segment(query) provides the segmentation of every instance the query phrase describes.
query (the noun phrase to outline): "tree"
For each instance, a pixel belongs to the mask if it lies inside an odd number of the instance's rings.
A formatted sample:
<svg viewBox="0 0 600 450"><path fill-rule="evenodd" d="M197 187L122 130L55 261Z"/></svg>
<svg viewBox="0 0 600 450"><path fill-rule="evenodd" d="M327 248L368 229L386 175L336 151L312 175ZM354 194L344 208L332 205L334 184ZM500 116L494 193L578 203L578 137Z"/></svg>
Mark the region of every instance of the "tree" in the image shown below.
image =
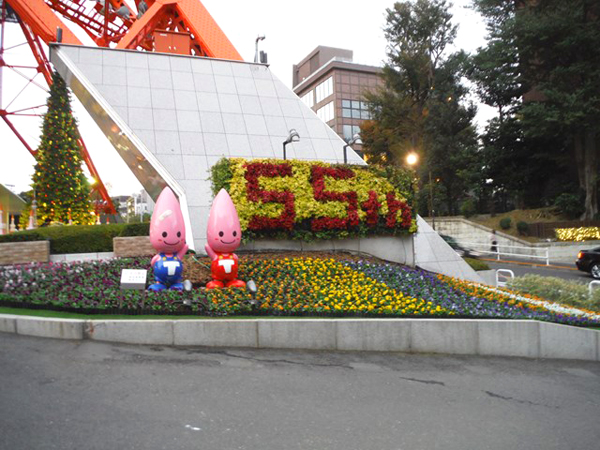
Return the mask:
<svg viewBox="0 0 600 450"><path fill-rule="evenodd" d="M537 201L552 202L558 194L556 186L571 190L571 179L577 180L585 195L585 218L593 218L598 212L598 137L600 130L600 92L597 81L600 77L600 5L598 1L586 0L550 0L517 2L513 0L474 0L474 6L484 15L488 30L488 43L472 60L470 77L477 85L480 98L486 103L499 109L499 117L486 130L484 153L489 161L486 165L496 176L504 174L504 187L512 186L513 194L524 199L534 190Z"/></svg>
<svg viewBox="0 0 600 450"><path fill-rule="evenodd" d="M600 2L591 0L547 0L528 4L520 11L517 26L517 34L521 59L525 73L542 96L536 101L526 102L523 106L523 120L526 134L534 137L561 132L563 139L558 145L565 143L573 158L577 171L580 186L585 193L585 208L584 219L593 219L598 213L598 173L600 125L600 42Z"/></svg>
<svg viewBox="0 0 600 450"><path fill-rule="evenodd" d="M48 109L43 120L41 141L38 148L37 161L33 178L33 187L36 192L38 204L38 221L42 223L52 221L67 223L71 219L74 224L90 224L94 222L90 213L91 209L89 198L89 187L81 167L82 161L78 142L79 136L71 109L69 93L62 78L55 72L52 77L52 83L47 104Z"/></svg>
<svg viewBox="0 0 600 450"><path fill-rule="evenodd" d="M387 23L384 29L388 45L387 52L388 60L383 69L384 86L378 90L365 95L374 120L364 123L361 129L365 153L370 161L401 165L409 151L421 154L421 163L418 169L422 180L427 181L431 172L434 179L438 179L446 198L448 212L456 214L458 200L466 191L465 176L476 148L475 132L471 124L475 111L472 106L465 106L464 96L467 92L460 82L466 58L462 52L447 55L447 47L455 39L457 27L452 24L448 3L444 0L397 1L392 8L387 10Z"/></svg>

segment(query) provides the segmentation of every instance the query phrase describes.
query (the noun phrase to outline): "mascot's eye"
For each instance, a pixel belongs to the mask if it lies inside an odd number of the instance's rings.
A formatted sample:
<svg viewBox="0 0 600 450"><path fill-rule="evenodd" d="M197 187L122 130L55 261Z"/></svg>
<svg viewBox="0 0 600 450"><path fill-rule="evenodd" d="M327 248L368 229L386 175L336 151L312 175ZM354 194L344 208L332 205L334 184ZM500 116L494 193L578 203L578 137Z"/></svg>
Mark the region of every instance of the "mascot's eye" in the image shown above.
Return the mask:
<svg viewBox="0 0 600 450"><path fill-rule="evenodd" d="M163 238L166 238L167 236L167 232L163 232L162 234Z"/></svg>
<svg viewBox="0 0 600 450"><path fill-rule="evenodd" d="M222 231L220 231L219 234L220 237L223 237L224 236L224 232Z"/></svg>
<svg viewBox="0 0 600 450"><path fill-rule="evenodd" d="M237 232L235 231L233 231L233 236L236 237L237 236Z"/></svg>
<svg viewBox="0 0 600 450"><path fill-rule="evenodd" d="M181 236L181 232L177 232L177 237L180 238Z"/></svg>

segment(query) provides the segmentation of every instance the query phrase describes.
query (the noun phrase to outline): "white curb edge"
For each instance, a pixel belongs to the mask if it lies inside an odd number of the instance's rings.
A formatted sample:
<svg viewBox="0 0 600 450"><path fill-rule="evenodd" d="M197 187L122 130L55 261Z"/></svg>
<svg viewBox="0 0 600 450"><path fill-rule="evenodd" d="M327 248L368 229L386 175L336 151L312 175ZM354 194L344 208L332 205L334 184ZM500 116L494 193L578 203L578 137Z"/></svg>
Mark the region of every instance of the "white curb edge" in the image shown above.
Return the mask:
<svg viewBox="0 0 600 450"><path fill-rule="evenodd" d="M62 339L85 340L132 344L287 349L426 353L568 359L600 361L600 331L536 321L457 319L294 319L128 320L86 320L31 317L0 314L0 332L13 333L21 335Z"/></svg>

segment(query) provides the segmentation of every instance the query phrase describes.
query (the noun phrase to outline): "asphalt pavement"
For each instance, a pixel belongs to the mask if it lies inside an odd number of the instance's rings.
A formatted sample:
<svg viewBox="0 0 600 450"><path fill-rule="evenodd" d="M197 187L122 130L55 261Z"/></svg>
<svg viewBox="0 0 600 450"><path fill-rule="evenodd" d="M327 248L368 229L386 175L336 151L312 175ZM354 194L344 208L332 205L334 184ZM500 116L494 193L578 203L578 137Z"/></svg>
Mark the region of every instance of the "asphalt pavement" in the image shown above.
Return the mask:
<svg viewBox="0 0 600 450"><path fill-rule="evenodd" d="M491 259L481 258L484 262L488 264L490 268L495 270L500 269L508 269L513 271L516 276L521 276L527 274L531 274L550 277L556 277L571 281L576 281L586 285L594 279L588 273L577 270L574 260L572 264L553 262L548 266L541 264L534 263L524 260L499 261Z"/></svg>
<svg viewBox="0 0 600 450"><path fill-rule="evenodd" d="M600 441L600 364L591 362L375 353L347 353L158 347L114 345L88 341L60 341L0 333L0 449L258 449L262 450L307 449L415 450L422 449L594 449Z"/></svg>

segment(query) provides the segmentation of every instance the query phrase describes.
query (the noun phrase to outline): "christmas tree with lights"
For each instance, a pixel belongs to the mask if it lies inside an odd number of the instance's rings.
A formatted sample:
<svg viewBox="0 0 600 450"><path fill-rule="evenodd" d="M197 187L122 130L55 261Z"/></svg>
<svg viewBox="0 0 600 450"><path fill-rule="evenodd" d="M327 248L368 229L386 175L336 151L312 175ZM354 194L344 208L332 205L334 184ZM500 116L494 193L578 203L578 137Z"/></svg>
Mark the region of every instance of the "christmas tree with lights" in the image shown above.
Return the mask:
<svg viewBox="0 0 600 450"><path fill-rule="evenodd" d="M47 105L48 108L43 121L41 141L38 148L37 161L33 178L33 187L36 193L38 208L38 223L57 222L79 224L93 224L92 207L89 197L90 189L81 167L82 161L79 144L79 135L71 108L71 99L65 83L58 73L54 72Z"/></svg>

